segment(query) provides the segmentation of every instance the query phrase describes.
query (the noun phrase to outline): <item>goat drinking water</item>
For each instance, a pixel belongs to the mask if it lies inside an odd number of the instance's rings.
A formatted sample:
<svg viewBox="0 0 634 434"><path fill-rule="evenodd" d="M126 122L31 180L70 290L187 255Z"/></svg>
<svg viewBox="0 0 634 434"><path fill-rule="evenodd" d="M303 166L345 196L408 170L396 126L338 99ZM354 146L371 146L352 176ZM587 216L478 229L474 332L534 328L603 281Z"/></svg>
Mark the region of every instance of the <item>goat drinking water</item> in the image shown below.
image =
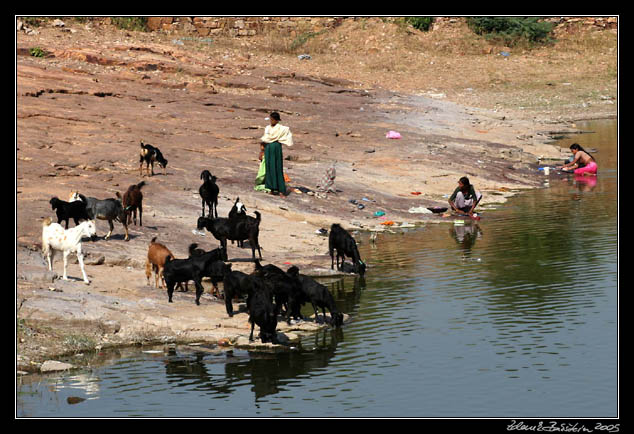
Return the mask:
<svg viewBox="0 0 634 434"><path fill-rule="evenodd" d="M334 252L336 249L336 255L337 269L342 271L345 256L349 257L353 260L354 272L362 276L365 274L366 266L360 257L356 242L350 234L338 224L332 224L329 236L329 253L331 257L331 269L333 269L335 260ZM341 265L338 263L341 257Z"/></svg>
<svg viewBox="0 0 634 434"><path fill-rule="evenodd" d="M306 300L310 302L315 313L315 319L317 323L322 322L326 322L326 309L330 310L331 324L337 327L342 326L344 316L338 309L334 299L328 288L311 277L300 273L298 267L292 266L286 271L289 275L297 277L301 283L303 292ZM322 308L323 320L319 320L318 308Z"/></svg>

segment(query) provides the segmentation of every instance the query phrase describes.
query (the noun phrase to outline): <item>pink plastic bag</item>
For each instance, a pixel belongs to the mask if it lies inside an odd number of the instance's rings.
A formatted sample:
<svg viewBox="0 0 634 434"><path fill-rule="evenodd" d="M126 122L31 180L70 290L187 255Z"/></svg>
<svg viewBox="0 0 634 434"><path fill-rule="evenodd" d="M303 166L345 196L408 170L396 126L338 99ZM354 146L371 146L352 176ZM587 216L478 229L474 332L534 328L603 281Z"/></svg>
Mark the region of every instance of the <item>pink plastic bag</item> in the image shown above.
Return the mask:
<svg viewBox="0 0 634 434"><path fill-rule="evenodd" d="M400 133L399 133L395 131L390 131L386 134L386 138L391 139L400 139L401 137Z"/></svg>

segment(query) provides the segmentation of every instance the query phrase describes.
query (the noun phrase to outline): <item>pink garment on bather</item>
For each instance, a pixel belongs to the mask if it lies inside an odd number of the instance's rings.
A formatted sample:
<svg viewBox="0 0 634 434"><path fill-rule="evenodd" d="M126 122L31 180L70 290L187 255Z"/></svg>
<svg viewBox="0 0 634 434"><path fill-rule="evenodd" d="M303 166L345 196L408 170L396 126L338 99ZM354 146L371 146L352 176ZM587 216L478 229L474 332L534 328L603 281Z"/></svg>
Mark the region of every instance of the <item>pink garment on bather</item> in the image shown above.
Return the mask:
<svg viewBox="0 0 634 434"><path fill-rule="evenodd" d="M591 161L591 162L583 167L574 170L574 174L578 175L586 173L596 174L597 172L598 167L595 161Z"/></svg>

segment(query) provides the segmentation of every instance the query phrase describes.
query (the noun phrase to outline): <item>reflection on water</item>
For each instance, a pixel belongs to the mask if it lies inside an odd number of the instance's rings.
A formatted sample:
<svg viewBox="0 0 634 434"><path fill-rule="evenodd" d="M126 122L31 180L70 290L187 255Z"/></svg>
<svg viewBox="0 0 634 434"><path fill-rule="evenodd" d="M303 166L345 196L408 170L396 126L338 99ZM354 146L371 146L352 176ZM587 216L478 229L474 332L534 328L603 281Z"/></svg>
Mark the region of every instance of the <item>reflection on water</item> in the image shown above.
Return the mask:
<svg viewBox="0 0 634 434"><path fill-rule="evenodd" d="M366 235L360 235L362 255L371 266L364 279L339 279L325 282L332 291L341 310L351 315L352 321L339 330L328 329L302 340L299 350L281 354L266 354L216 348L179 346L173 354L120 351L109 364L89 371L29 379L17 388L17 416L186 416L203 417L333 416L486 417L615 417L617 409L618 291L617 270L618 208L615 134L601 133L604 123L579 126L585 130L597 130L596 134L573 137L583 147L595 149L600 172L597 178L551 177L548 187L520 194L498 211L485 211L480 222L430 224L402 235L381 234L373 245ZM69 405L69 396L86 399Z"/></svg>

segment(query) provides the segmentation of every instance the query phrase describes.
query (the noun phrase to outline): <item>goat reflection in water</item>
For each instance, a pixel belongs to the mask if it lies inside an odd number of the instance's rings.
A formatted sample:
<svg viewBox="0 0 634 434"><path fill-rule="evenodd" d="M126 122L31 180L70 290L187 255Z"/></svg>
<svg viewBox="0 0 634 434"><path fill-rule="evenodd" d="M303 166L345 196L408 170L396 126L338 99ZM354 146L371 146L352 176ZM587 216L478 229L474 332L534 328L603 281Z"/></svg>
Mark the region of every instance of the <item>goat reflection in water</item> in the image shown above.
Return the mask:
<svg viewBox="0 0 634 434"><path fill-rule="evenodd" d="M326 368L335 354L338 343L343 341L343 329L325 329L315 333L312 343L308 340L303 341L304 346L312 345L309 350L302 349L276 354L230 350L223 353L211 354L200 352L185 356L179 355L166 358L164 366L168 382L173 385L186 388L194 387L198 391L208 392L213 395L228 396L249 381L256 400L278 393L300 376L310 375L316 370ZM224 377L215 371L219 365L224 365Z"/></svg>

